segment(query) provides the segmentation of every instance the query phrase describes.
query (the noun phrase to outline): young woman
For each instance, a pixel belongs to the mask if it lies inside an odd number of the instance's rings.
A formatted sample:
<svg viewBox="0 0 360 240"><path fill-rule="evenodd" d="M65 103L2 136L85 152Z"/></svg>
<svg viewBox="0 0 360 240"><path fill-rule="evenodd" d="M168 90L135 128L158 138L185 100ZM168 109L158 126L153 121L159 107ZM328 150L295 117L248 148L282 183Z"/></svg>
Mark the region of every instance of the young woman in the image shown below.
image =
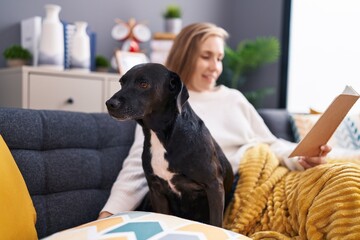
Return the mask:
<svg viewBox="0 0 360 240"><path fill-rule="evenodd" d="M195 23L184 28L177 36L165 65L171 70L178 73L189 91L189 102L195 111L205 123L215 139L219 144L230 162L235 173L237 172L239 164L245 151L258 143L267 143L283 164L292 170L306 169L324 163L324 158L332 149L327 145L321 146L321 156L312 158L304 157L290 159L286 158L294 148L294 144L275 137L267 127L255 109L238 90L216 85L217 80L222 71L222 60L224 56L224 47L228 34L224 29L209 23ZM110 197L98 217L102 218L123 211L134 210L141 202L148 190L142 167L141 159L143 140L142 128L137 126L135 133L135 140L119 174L117 179L112 188Z"/></svg>

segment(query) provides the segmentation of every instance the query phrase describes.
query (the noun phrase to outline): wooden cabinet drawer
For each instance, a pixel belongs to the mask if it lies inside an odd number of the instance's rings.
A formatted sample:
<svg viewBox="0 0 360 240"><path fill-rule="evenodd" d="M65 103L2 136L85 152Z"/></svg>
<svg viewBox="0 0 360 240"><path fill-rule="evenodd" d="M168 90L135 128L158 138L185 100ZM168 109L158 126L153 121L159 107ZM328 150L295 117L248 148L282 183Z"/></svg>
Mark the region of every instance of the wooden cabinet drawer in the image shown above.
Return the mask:
<svg viewBox="0 0 360 240"><path fill-rule="evenodd" d="M39 109L68 110L67 111L98 112L104 111L105 104L103 100L103 81L100 79L91 79L71 77L45 75L37 74L29 74L29 95L28 108Z"/></svg>
<svg viewBox="0 0 360 240"><path fill-rule="evenodd" d="M0 107L11 107L60 110L86 112L107 112L105 103L114 93L120 89L119 79L121 75L113 73L81 72L82 71L68 70L61 71L38 67L24 66L17 68L12 68L0 69Z"/></svg>

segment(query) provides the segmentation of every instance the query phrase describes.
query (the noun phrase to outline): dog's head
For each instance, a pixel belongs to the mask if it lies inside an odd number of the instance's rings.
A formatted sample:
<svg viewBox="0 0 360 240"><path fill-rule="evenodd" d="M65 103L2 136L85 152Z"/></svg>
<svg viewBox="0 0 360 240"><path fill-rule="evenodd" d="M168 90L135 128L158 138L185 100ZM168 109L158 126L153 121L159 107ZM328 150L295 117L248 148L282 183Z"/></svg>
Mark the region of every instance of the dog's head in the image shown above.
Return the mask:
<svg viewBox="0 0 360 240"><path fill-rule="evenodd" d="M110 115L120 120L134 119L137 120L142 119L147 116L154 113L159 114L174 111L181 112L182 107L189 97L188 92L186 88L177 74L169 70L164 65L153 63L149 63L145 64L140 64L135 66L125 73L120 79L121 89L105 102Z"/></svg>

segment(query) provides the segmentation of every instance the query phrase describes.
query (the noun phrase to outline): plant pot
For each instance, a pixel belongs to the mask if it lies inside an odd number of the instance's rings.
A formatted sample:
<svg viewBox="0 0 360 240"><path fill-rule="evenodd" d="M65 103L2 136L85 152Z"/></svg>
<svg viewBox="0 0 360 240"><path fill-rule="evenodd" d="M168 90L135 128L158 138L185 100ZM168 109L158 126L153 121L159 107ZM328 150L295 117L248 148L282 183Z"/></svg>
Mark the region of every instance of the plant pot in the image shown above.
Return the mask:
<svg viewBox="0 0 360 240"><path fill-rule="evenodd" d="M8 59L7 61L6 59L7 66L10 67L17 67L26 65L28 61L23 59Z"/></svg>
<svg viewBox="0 0 360 240"><path fill-rule="evenodd" d="M170 19L165 19L165 32L167 32L177 34L181 31L182 27L182 19L180 18L168 18Z"/></svg>

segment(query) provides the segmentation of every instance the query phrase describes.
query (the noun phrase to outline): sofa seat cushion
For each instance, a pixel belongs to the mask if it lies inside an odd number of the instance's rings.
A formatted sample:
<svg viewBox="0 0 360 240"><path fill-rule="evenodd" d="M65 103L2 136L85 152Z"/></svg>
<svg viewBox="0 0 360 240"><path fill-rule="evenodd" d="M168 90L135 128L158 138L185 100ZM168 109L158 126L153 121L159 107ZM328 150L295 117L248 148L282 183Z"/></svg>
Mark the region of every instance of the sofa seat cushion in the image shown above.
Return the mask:
<svg viewBox="0 0 360 240"><path fill-rule="evenodd" d="M36 220L36 212L31 198L24 180L6 144L1 135L0 136L0 210L0 231L2 239L37 239L37 234L35 226Z"/></svg>
<svg viewBox="0 0 360 240"><path fill-rule="evenodd" d="M201 239L215 240L236 239L249 239L248 237L217 227L173 216L148 212L133 211L129 212L125 212L114 215L108 218L98 220L70 229L54 234L45 239L50 240L60 239L64 240L75 239L79 240L96 239L138 239L136 240L145 239L159 240L172 239L192 240Z"/></svg>

